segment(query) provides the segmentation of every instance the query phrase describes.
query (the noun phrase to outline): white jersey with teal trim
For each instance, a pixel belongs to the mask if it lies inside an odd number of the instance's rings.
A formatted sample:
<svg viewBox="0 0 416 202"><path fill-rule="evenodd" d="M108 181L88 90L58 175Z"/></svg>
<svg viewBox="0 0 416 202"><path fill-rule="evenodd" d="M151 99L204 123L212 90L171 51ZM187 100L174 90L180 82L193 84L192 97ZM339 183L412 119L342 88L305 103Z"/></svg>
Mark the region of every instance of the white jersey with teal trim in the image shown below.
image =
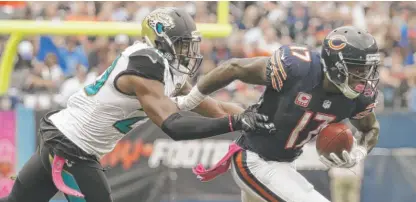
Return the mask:
<svg viewBox="0 0 416 202"><path fill-rule="evenodd" d="M132 129L143 123L147 120L146 114L142 109L140 103L136 97L123 94L116 89L114 85L114 81L119 73L127 69L129 62L129 56L135 52L145 48L151 48L147 45L142 43L135 43L122 52L114 61L110 67L101 75L97 79L93 84L88 85L70 97L66 108L48 117L58 129L70 140L87 153L95 155L100 158L113 150L119 140ZM165 88L170 88L176 84L165 81ZM166 71L170 71L166 59L163 59Z"/></svg>

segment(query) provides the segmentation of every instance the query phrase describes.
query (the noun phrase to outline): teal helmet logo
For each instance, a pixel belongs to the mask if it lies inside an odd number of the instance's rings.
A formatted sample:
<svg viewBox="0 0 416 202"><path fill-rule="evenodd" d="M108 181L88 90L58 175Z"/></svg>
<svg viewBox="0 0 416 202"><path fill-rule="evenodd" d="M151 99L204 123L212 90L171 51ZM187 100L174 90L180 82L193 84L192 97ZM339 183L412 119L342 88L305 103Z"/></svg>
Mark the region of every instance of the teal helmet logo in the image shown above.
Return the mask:
<svg viewBox="0 0 416 202"><path fill-rule="evenodd" d="M161 9L157 9L149 14L150 15L146 16L142 24L144 24L146 28L147 27L153 30L155 34L161 37L163 36L165 32L171 29L175 26L172 18L169 14L170 11L169 8L159 8Z"/></svg>
<svg viewBox="0 0 416 202"><path fill-rule="evenodd" d="M175 26L174 22L172 18L169 14L170 11L169 8L159 8L161 9L157 9L146 16L142 22L142 28L141 32L143 37L147 44L151 45L152 47L156 47L156 42L154 41L162 39L171 45L172 44L171 40L167 34L165 33L168 31L174 28Z"/></svg>
<svg viewBox="0 0 416 202"><path fill-rule="evenodd" d="M159 23L157 23L155 27L156 32L157 34L161 34L163 31L163 24Z"/></svg>

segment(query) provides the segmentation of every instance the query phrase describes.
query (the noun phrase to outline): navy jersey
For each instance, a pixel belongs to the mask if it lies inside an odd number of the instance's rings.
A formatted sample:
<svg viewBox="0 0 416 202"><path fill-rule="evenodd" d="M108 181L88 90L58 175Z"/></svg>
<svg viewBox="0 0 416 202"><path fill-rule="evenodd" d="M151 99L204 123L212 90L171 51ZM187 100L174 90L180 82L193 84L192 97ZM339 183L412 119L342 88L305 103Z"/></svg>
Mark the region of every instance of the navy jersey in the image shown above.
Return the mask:
<svg viewBox="0 0 416 202"><path fill-rule="evenodd" d="M346 118L352 118L356 119L363 118L371 112L375 106L375 96L367 97L361 95L357 98L353 100L347 98L341 93L328 93L323 89L322 84L324 74L320 60L320 54L309 49L303 46L282 46L273 53L268 63L267 70L268 85L257 106L258 112L270 116L276 127L276 132L271 135L247 135L242 137L239 143L244 147L257 153L264 158L268 160L287 161L292 161L301 154L303 145L317 135L320 128L326 123L338 122Z"/></svg>

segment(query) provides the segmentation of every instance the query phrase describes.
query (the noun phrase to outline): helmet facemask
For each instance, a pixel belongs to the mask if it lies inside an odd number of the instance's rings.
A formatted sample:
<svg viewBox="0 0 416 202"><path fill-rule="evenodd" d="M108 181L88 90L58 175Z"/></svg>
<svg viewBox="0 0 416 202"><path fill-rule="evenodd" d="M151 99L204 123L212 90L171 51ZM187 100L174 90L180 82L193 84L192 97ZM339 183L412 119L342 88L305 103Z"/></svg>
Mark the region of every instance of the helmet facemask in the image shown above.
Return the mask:
<svg viewBox="0 0 416 202"><path fill-rule="evenodd" d="M338 59L332 66L328 67L324 60L321 59L326 77L349 99L354 99L360 95L360 94L364 94L366 96L373 96L377 91L376 87L379 81L379 77L378 66L380 62L380 58L379 54L367 54L366 59L362 60L344 58L342 53L338 51Z"/></svg>
<svg viewBox="0 0 416 202"><path fill-rule="evenodd" d="M194 31L191 37L172 37L173 45L171 49L174 56L172 62L170 62L171 68L180 73L186 74L192 76L197 72L202 62L203 58L200 52L201 34L200 36L199 32Z"/></svg>

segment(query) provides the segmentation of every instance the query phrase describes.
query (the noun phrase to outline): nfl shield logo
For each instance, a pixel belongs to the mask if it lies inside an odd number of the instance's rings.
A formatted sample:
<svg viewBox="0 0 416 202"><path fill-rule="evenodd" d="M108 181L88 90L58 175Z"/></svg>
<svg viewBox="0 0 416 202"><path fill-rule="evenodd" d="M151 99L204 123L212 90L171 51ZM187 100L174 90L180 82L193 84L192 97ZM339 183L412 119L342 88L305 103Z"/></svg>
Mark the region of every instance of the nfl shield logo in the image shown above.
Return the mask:
<svg viewBox="0 0 416 202"><path fill-rule="evenodd" d="M325 109L329 109L331 105L331 101L327 100L326 99L323 103L322 107Z"/></svg>

